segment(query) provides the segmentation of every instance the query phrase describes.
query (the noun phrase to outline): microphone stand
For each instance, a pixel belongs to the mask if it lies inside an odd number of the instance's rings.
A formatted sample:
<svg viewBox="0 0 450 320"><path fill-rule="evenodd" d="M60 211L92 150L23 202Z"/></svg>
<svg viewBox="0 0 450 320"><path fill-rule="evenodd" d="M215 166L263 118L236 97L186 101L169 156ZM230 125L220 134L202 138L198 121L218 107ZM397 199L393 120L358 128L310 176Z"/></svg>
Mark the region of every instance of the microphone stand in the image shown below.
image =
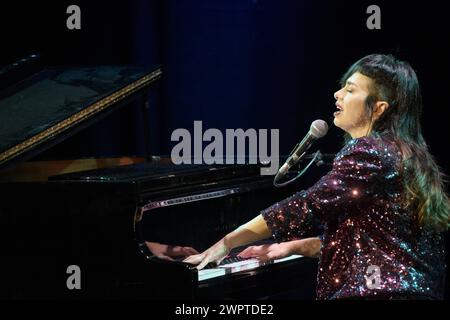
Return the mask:
<svg viewBox="0 0 450 320"><path fill-rule="evenodd" d="M293 182L302 176L312 164L312 163L316 162L317 167L318 166L331 164L324 161L325 159L329 160L334 158L334 154L322 154L319 149L318 151L312 154L307 154L303 153L299 158L299 162L301 162L303 158L306 159L311 159L311 161L307 164L305 168L299 172L297 170L298 174L295 177L285 182L280 183L278 182L282 176L279 172L276 175L273 182L274 186L278 187L282 187L287 185Z"/></svg>

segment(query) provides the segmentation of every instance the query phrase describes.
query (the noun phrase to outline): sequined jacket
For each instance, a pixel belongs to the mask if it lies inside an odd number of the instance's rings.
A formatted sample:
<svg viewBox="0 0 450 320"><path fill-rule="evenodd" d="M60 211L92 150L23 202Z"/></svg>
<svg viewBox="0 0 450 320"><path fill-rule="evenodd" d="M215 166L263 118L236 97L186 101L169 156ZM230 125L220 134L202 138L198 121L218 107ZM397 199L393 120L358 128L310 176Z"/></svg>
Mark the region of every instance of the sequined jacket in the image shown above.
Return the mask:
<svg viewBox="0 0 450 320"><path fill-rule="evenodd" d="M404 207L405 189L402 176L402 158L398 147L387 135L375 134L370 136L350 140L334 158L332 170L311 187L265 209L261 213L273 235L279 241L286 241L310 236L314 229L314 219L320 220L324 227L317 279L317 299L333 299L363 297L387 297L398 294L417 294L439 299L443 299L445 269L444 240L442 234L418 225L415 213Z"/></svg>

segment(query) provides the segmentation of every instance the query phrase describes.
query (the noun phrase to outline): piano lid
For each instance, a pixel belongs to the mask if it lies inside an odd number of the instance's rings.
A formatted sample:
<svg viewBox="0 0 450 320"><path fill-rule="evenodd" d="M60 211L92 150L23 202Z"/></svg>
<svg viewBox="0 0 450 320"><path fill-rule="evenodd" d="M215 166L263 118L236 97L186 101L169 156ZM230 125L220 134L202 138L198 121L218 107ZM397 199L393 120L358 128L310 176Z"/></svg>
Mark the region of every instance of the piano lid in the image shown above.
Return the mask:
<svg viewBox="0 0 450 320"><path fill-rule="evenodd" d="M161 68L157 66L149 70L128 66L94 66L88 67L46 68L6 88L0 88L0 170L17 162L30 158L96 121L123 104L136 93L147 87L163 75Z"/></svg>

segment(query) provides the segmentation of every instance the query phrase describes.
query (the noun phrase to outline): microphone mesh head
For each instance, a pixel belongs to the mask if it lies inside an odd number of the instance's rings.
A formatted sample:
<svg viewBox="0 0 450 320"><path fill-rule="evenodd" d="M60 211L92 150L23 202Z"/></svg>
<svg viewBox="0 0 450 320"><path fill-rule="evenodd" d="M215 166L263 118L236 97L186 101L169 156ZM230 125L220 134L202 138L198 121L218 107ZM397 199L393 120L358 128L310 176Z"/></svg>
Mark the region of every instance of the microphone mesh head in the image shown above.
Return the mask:
<svg viewBox="0 0 450 320"><path fill-rule="evenodd" d="M328 124L324 121L319 119L312 122L310 129L311 134L316 138L320 138L326 135L326 134L328 130Z"/></svg>

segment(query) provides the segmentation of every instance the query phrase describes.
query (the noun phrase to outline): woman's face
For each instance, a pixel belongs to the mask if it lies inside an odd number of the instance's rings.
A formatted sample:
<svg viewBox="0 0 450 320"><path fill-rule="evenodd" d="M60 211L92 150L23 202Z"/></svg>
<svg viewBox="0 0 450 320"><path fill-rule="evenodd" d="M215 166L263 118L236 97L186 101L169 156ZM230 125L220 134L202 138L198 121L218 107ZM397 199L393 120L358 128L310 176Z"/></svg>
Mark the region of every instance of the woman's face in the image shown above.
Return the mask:
<svg viewBox="0 0 450 320"><path fill-rule="evenodd" d="M334 124L338 127L349 133L354 138L358 138L367 135L370 127L370 123L365 106L365 102L369 94L369 89L372 84L372 80L368 77L360 73L356 72L347 79L345 86L335 93L336 105L339 110L334 113Z"/></svg>

